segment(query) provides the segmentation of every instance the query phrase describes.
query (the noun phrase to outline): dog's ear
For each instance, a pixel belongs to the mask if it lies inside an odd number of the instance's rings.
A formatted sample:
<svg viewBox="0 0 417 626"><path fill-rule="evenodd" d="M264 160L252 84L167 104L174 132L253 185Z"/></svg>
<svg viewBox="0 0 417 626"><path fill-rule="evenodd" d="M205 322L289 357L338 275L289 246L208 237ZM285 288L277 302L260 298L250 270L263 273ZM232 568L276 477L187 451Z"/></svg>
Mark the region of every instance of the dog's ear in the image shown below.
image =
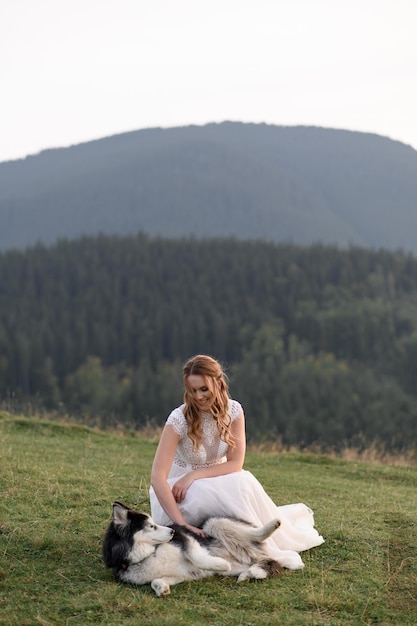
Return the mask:
<svg viewBox="0 0 417 626"><path fill-rule="evenodd" d="M128 513L129 509L124 504L117 502L113 502L113 524L121 526L126 526L128 522Z"/></svg>

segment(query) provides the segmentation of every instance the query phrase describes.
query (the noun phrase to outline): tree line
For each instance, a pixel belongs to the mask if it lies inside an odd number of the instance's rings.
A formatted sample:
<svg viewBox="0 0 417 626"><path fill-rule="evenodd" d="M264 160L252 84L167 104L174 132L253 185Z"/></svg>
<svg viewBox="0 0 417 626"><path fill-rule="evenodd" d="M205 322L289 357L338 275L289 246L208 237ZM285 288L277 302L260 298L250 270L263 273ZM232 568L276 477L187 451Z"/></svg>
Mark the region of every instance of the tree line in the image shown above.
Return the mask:
<svg viewBox="0 0 417 626"><path fill-rule="evenodd" d="M87 423L99 421L104 427L120 423L138 429L150 422L161 426L170 410L182 402L181 364L195 353L209 353L223 362L229 375L232 396L241 401L246 411L248 439L258 441L281 438L286 445L365 446L377 440L388 449L415 447L417 440L417 260L412 254L354 247L347 249L317 244L309 247L229 239L181 239L151 238L142 234L135 236L100 236L61 241L49 248L39 244L27 250L0 253L0 397L4 405L31 403L43 409L70 414Z"/></svg>

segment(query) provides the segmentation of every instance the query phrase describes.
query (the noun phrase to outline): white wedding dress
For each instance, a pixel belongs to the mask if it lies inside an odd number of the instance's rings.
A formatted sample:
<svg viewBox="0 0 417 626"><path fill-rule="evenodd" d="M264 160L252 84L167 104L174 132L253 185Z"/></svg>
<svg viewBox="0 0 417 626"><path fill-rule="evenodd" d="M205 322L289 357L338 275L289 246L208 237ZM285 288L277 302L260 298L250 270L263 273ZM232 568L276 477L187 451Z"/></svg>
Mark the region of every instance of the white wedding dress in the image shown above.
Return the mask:
<svg viewBox="0 0 417 626"><path fill-rule="evenodd" d="M284 567L291 569L298 569L304 566L299 553L321 544L325 541L314 527L314 519L312 509L301 503L277 506L267 494L257 479L247 469L211 478L198 479L192 483L179 507L186 521L197 527L209 516L231 516L261 526L276 517L282 522L280 526L266 542L270 556L275 559ZM228 445L220 439L216 423L210 413L202 413L203 440L199 450L193 450L191 441L187 435L188 428L182 405L172 411L166 423L171 425L180 438L175 457L169 475L168 482L172 487L180 477L193 470L225 462ZM151 514L156 523L166 525L172 523L162 508L152 487L150 491ZM229 400L229 413L232 420L238 418L242 411L241 406L236 400Z"/></svg>

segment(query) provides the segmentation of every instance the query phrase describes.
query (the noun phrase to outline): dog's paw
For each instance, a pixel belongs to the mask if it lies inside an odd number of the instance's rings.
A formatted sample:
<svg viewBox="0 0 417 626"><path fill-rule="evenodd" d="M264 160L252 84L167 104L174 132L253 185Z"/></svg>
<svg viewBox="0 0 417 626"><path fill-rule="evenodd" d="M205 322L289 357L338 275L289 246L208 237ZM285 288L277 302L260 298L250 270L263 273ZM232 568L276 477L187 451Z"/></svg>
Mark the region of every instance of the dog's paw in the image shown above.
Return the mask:
<svg viewBox="0 0 417 626"><path fill-rule="evenodd" d="M223 559L219 557L213 557L210 562L210 569L214 571L222 572L226 572L230 571L231 567L230 563L224 559Z"/></svg>
<svg viewBox="0 0 417 626"><path fill-rule="evenodd" d="M155 593L157 597L165 596L166 595L170 594L170 587L168 583L167 583L162 579L155 579L151 582L151 586Z"/></svg>
<svg viewBox="0 0 417 626"><path fill-rule="evenodd" d="M240 574L237 580L238 583L248 580L253 579L257 579L259 580L267 578L267 573L261 566L253 565L246 570Z"/></svg>
<svg viewBox="0 0 417 626"><path fill-rule="evenodd" d="M282 522L278 519L272 519L266 524L265 529L266 530L270 531L268 532L273 532L280 527L281 523Z"/></svg>

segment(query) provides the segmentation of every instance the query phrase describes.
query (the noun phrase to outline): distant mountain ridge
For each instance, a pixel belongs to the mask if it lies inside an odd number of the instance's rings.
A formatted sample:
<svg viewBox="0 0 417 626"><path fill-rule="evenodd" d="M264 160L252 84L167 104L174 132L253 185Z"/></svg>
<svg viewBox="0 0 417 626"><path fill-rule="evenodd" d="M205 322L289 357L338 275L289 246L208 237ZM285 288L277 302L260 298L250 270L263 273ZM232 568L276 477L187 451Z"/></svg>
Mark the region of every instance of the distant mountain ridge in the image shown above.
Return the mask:
<svg viewBox="0 0 417 626"><path fill-rule="evenodd" d="M319 242L344 246L355 244L370 247L417 251L417 152L405 144L372 134L312 127L288 127L232 122L218 124L134 131L66 148L45 151L22 160L0 163L0 250L23 248L39 242L50 244L61 238L76 238L83 235L144 233L169 237L230 237L292 242L303 245Z"/></svg>

